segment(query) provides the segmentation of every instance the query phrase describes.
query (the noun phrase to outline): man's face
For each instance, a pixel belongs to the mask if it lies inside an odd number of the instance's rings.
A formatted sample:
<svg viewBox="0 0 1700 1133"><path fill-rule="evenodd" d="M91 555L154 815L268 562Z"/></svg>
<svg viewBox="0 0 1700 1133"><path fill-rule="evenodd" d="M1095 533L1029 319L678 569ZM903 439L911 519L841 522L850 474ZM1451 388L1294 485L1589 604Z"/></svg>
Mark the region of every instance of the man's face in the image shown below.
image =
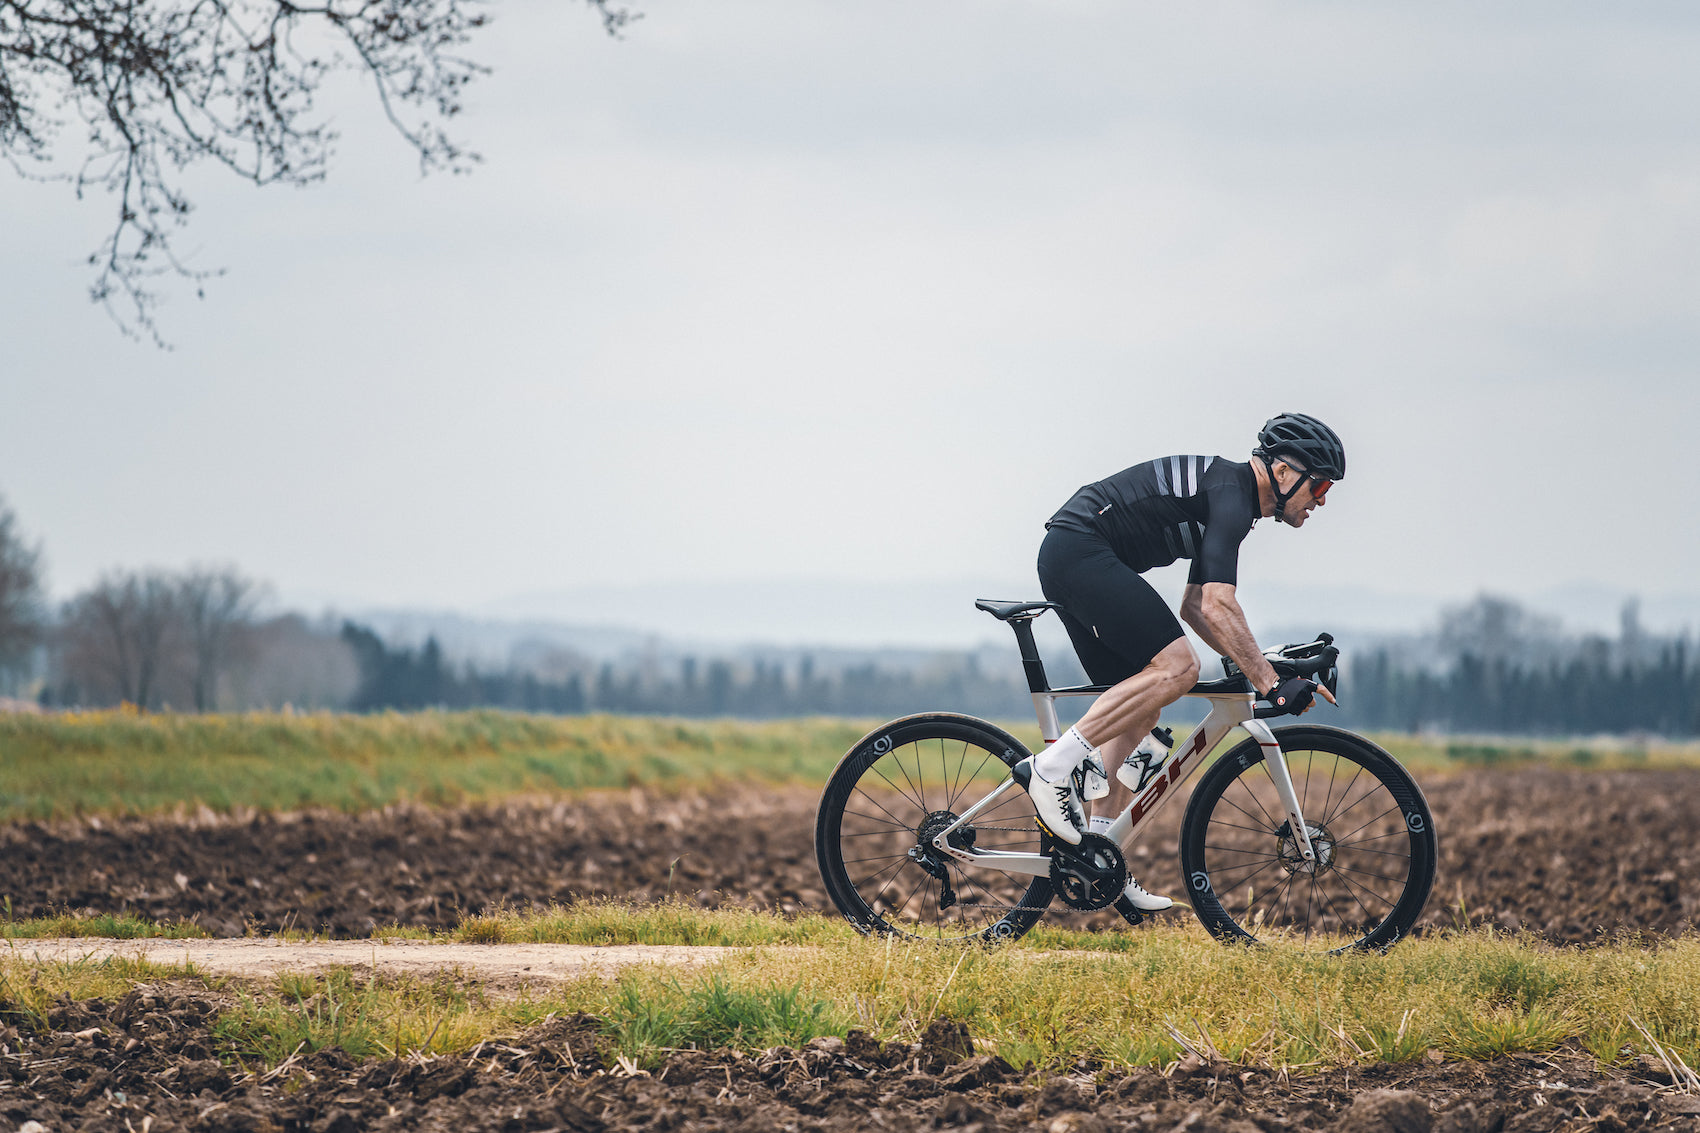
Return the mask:
<svg viewBox="0 0 1700 1133"><path fill-rule="evenodd" d="M1332 481L1320 480L1305 476L1304 483L1285 505L1282 511L1282 520L1291 526L1302 527L1313 510L1325 505L1328 492L1332 486ZM1304 473L1289 466L1286 470L1294 480ZM1283 488L1290 486L1292 480L1283 475Z"/></svg>

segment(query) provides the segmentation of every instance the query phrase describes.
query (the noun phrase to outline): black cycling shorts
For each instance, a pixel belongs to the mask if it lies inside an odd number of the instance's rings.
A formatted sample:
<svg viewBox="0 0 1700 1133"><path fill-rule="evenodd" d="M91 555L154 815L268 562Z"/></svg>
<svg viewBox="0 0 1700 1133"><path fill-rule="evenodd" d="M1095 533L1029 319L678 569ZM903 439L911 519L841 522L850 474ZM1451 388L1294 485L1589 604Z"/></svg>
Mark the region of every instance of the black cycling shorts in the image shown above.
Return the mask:
<svg viewBox="0 0 1700 1133"><path fill-rule="evenodd" d="M1051 527L1041 546L1038 561L1039 582L1046 599L1063 607L1059 613L1081 663L1092 682L1109 686L1141 672L1163 649L1184 636L1180 623L1165 601L1141 575L1121 561L1101 536L1060 527Z"/></svg>

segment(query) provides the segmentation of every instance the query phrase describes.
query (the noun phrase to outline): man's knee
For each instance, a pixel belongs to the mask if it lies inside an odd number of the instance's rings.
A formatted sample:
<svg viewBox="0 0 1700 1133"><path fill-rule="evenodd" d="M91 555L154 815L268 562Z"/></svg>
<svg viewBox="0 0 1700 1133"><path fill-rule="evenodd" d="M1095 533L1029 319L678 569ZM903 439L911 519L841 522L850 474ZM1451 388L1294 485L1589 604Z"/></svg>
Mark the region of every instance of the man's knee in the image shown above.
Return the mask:
<svg viewBox="0 0 1700 1133"><path fill-rule="evenodd" d="M1197 658L1186 638L1182 636L1155 657L1151 665L1160 671L1167 683L1178 687L1177 695L1189 689L1197 682L1200 670Z"/></svg>

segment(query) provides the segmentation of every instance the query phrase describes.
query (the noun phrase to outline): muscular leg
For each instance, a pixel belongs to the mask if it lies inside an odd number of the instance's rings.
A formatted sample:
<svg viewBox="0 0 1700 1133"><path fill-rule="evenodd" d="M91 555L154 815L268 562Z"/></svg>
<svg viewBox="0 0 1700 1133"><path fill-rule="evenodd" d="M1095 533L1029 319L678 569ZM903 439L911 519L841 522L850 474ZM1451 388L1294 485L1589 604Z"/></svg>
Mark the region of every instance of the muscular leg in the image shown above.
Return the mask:
<svg viewBox="0 0 1700 1133"><path fill-rule="evenodd" d="M1106 690L1075 727L1088 743L1103 750L1104 765L1111 776L1111 795L1093 804L1093 813L1114 816L1131 801L1131 793L1114 777L1116 769L1137 744L1157 723L1162 709L1184 695L1196 683L1200 667L1189 642L1183 635L1166 646L1142 671Z"/></svg>

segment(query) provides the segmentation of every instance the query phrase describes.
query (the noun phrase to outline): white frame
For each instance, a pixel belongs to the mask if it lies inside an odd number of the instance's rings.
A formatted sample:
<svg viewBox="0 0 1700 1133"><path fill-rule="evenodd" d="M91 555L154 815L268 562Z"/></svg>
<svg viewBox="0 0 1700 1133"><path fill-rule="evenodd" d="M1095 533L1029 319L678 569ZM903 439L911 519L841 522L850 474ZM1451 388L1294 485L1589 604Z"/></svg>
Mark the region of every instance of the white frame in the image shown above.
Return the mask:
<svg viewBox="0 0 1700 1133"><path fill-rule="evenodd" d="M1172 753L1164 766L1114 819L1107 835L1125 850L1137 830L1172 796L1171 790L1192 774L1235 727L1243 727L1260 746L1274 786L1287 812L1290 830L1297 834L1297 849L1306 862L1315 862L1315 853L1282 749L1267 723L1254 717L1254 697L1250 692L1208 693L1194 692L1186 694L1209 700L1212 706L1206 717ZM967 866L981 865L1016 874L1050 877L1052 861L1050 855L954 847L948 837L1017 785L1008 777L933 839L933 848ZM1105 689L1100 686L1032 693L1034 706L1046 744L1054 742L1061 733L1054 702L1060 697L1099 696Z"/></svg>

